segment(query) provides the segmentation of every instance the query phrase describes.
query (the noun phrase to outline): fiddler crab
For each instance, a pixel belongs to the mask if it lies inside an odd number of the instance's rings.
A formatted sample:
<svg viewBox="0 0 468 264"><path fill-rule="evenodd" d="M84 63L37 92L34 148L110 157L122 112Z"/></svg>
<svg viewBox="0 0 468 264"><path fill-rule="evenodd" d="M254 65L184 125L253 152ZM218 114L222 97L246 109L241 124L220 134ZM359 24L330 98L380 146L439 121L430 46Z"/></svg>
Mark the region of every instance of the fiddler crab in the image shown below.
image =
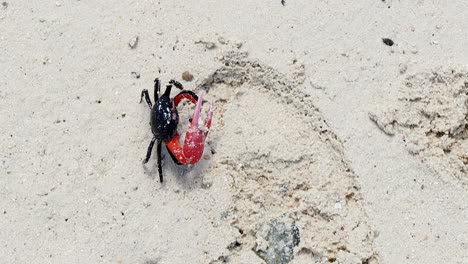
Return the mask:
<svg viewBox="0 0 468 264"><path fill-rule="evenodd" d="M149 161L155 141L157 144L158 171L161 184L163 181L161 158L161 151L162 143L165 144L169 154L176 164L180 165L185 164L194 164L200 160L204 151L204 143L211 125L215 102L211 101L206 120L205 121L205 129L201 128L198 123L199 121L204 93L202 92L197 96L193 91L184 90L183 85L177 81L171 80L167 86L165 91L161 96L160 91L160 82L157 77L154 81L154 106L152 103L147 89L142 90L141 95L140 104L144 97L151 111L150 123L153 137L148 147L146 157L143 161L143 165ZM179 119L179 115L176 108L183 99L187 99L196 105L190 126L186 132L183 146L180 145L180 136L177 130ZM172 99L170 97L172 86L174 86L182 91Z"/></svg>

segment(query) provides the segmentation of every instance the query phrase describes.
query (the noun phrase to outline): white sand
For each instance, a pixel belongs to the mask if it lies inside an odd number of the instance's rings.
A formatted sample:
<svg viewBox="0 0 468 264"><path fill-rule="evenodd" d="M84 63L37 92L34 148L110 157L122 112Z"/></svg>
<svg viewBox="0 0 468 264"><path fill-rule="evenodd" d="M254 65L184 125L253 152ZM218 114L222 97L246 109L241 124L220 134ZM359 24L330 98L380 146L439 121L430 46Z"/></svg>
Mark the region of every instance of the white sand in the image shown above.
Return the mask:
<svg viewBox="0 0 468 264"><path fill-rule="evenodd" d="M273 250L268 233L271 223L282 222L300 237L287 253L294 263L468 263L468 202L466 182L467 129L466 74L468 70L468 1L334 1L273 1L76 1L7 1L0 8L0 111L2 160L0 166L0 260L7 263L264 263L261 257ZM207 92L207 100L215 99L217 107L212 128L208 136L204 159L194 166L176 166L164 150L164 185L158 182L155 152L146 167L141 164L151 137L148 107L138 103L141 89L152 89L153 78L158 77L165 83L171 79L180 80L183 71L192 73L195 80L183 83L187 89ZM426 106L406 101L420 95L432 115L429 122L420 112ZM421 77L415 92L404 90L412 75ZM181 131L187 124L187 118L193 108L181 106ZM433 71L446 77L443 85L428 80ZM396 42L391 48L381 42L385 36ZM447 73L448 69L457 69L461 77ZM131 72L137 72L142 78L133 78Z"/></svg>

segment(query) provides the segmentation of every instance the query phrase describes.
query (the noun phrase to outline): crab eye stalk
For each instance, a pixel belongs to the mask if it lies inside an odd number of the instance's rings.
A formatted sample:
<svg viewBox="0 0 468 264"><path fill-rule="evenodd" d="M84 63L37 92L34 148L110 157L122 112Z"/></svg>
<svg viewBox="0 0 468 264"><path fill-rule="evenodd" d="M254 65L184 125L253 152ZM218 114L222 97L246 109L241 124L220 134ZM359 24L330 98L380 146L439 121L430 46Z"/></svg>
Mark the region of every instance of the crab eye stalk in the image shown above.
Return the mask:
<svg viewBox="0 0 468 264"><path fill-rule="evenodd" d="M171 89L172 89L172 85L168 85L167 84L166 89L163 95L164 96L170 97Z"/></svg>
<svg viewBox="0 0 468 264"><path fill-rule="evenodd" d="M170 81L169 83L173 85L177 88L181 90L185 89L184 88L183 85L179 82L174 80L170 80Z"/></svg>

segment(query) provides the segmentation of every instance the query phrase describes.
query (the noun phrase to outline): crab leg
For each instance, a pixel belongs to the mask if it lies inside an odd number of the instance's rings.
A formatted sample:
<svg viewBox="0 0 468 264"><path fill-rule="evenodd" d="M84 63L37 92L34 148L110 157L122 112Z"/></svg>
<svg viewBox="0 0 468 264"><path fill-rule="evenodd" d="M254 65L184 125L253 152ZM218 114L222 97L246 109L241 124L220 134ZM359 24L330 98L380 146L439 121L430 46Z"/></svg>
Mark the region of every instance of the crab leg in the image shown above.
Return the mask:
<svg viewBox="0 0 468 264"><path fill-rule="evenodd" d="M167 143L168 149L179 162L185 164L193 164L199 161L203 155L204 147L204 141L208 133L208 129L210 128L214 109L213 108L213 102L211 102L206 121L205 122L205 126L207 130L203 131L199 126L198 122L200 117L201 108L204 94L202 92L198 98L195 111L193 115L192 121L186 133L185 138L184 144L182 147L180 144L180 137L178 133L175 135L171 141Z"/></svg>

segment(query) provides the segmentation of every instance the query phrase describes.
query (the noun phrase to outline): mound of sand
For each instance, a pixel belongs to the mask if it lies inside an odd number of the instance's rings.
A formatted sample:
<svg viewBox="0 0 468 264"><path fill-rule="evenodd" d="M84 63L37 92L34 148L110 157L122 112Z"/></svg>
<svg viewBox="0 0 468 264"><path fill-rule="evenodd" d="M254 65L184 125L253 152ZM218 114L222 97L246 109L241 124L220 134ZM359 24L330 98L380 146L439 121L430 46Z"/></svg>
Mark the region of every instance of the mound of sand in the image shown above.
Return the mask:
<svg viewBox="0 0 468 264"><path fill-rule="evenodd" d="M468 145L468 73L449 69L437 69L430 72L423 72L408 77L401 88L399 101L396 105L383 107L370 113L370 118L386 133L390 135L398 134L402 136L409 152L420 157L423 162L427 163L430 168L440 175L450 175L462 183L464 188L468 189Z"/></svg>
<svg viewBox="0 0 468 264"><path fill-rule="evenodd" d="M298 89L295 83L279 72L257 61L248 60L245 53L229 52L220 60L224 65L205 80L201 87L209 92L207 97L215 98L217 103L216 121L208 143L216 154L210 159L211 166L205 171L203 182L219 182L220 176L228 186L231 194L229 209L223 213L223 219L237 230L237 235L231 238L224 251L214 263L230 260L234 263L262 263L262 259L269 263L305 263L320 263L337 260L341 263L369 263L377 258L373 248L373 235L366 221L366 216L360 203L359 188L354 174L343 161L341 145L309 98ZM215 184L213 188L221 188Z"/></svg>

